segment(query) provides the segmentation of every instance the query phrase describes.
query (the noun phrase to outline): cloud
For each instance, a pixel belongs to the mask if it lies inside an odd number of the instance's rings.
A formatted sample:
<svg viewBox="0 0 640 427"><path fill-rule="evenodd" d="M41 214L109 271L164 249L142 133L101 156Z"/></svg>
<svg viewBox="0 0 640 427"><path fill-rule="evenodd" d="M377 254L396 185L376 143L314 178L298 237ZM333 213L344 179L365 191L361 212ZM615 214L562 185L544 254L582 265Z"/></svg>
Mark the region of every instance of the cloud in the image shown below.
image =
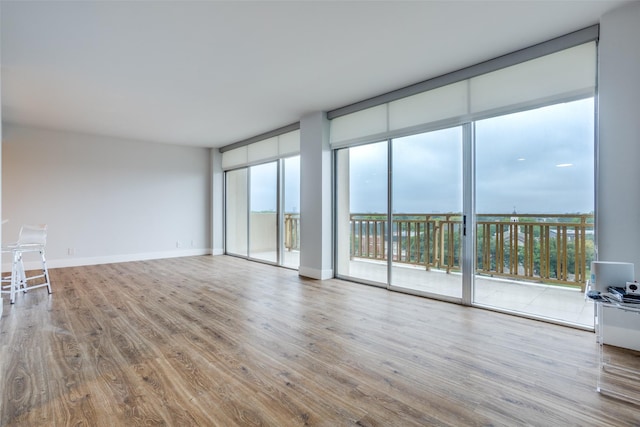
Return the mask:
<svg viewBox="0 0 640 427"><path fill-rule="evenodd" d="M562 213L591 212L594 208L594 125L593 98L476 121L476 208L478 213L511 213L515 207L520 213ZM460 127L393 139L393 210L400 213L460 212L462 203L462 133ZM351 213L385 213L387 209L387 142L350 148L350 185ZM570 167L560 168L556 165L571 163Z"/></svg>

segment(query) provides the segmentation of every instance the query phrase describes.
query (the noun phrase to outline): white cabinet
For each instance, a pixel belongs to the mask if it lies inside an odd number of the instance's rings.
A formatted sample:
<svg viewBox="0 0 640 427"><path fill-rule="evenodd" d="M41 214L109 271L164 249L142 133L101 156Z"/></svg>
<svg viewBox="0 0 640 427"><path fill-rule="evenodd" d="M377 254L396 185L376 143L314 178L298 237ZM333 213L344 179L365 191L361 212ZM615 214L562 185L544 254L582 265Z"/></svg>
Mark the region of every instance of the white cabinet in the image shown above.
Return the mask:
<svg viewBox="0 0 640 427"><path fill-rule="evenodd" d="M599 346L599 369L597 383L597 391L638 404L640 404L640 304L625 304L613 302L596 301L596 329Z"/></svg>

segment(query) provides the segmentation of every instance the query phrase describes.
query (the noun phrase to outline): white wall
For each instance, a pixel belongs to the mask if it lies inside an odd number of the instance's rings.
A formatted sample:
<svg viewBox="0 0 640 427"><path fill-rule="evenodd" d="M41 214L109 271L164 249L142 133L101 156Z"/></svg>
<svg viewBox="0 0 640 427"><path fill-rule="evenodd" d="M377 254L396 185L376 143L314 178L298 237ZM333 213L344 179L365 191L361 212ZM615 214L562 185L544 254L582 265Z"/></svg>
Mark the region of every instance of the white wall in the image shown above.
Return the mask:
<svg viewBox="0 0 640 427"><path fill-rule="evenodd" d="M209 253L211 241L211 182L209 149L125 140L115 138L39 130L5 124L2 151L2 217L11 221L3 227L4 241L16 239L21 223L47 223L49 228L47 255L50 267L88 264ZM76 252L69 256L69 248Z"/></svg>
<svg viewBox="0 0 640 427"><path fill-rule="evenodd" d="M634 2L604 15L601 20L599 50L599 173L597 180L597 218L598 258L603 261L621 261L634 263L637 278L640 274L640 79L640 2Z"/></svg>

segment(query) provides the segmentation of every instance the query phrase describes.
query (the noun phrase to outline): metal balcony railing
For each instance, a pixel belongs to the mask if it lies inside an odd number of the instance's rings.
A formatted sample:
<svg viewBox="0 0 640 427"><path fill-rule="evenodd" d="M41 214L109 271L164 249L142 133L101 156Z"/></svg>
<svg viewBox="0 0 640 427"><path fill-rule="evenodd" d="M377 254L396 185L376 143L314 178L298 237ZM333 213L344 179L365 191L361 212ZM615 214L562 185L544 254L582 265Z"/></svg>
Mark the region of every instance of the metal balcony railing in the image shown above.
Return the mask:
<svg viewBox="0 0 640 427"><path fill-rule="evenodd" d="M476 273L486 275L580 287L584 291L588 273L587 267L594 258L593 231L593 214L568 215L564 214L537 215L531 214L483 214L476 217ZM460 271L461 257L462 216L458 213L445 214L396 214L391 217L391 254L393 263L421 265L428 270L432 268L448 271ZM386 261L389 252L388 225L385 215L350 214L351 258L370 259Z"/></svg>

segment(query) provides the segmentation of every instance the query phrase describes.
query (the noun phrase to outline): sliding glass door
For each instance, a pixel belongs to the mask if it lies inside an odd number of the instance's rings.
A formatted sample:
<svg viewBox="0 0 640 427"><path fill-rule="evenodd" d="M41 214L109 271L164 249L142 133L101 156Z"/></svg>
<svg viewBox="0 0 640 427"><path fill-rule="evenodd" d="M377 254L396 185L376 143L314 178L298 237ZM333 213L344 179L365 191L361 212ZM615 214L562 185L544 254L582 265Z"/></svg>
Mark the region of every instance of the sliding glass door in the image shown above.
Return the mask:
<svg viewBox="0 0 640 427"><path fill-rule="evenodd" d="M336 156L337 187L336 230L336 275L357 279L361 281L386 287L388 282L388 253L389 249L388 230L388 141L375 143L338 150Z"/></svg>
<svg viewBox="0 0 640 427"><path fill-rule="evenodd" d="M226 198L225 205L226 209L225 238L225 249L228 254L243 256L248 256L248 247L247 243L248 229L248 169L244 168L226 172L225 177L225 192Z"/></svg>
<svg viewBox="0 0 640 427"><path fill-rule="evenodd" d="M283 170L282 174L283 188L283 205L281 223L281 243L280 247L282 248L281 265L298 269L300 260L300 160L300 156L289 157L283 160Z"/></svg>
<svg viewBox="0 0 640 427"><path fill-rule="evenodd" d="M593 326L593 306L586 302L583 293L590 263L594 256L594 98L589 98L481 120L475 123L476 147L476 201L477 249L474 303L481 305L589 326Z"/></svg>
<svg viewBox="0 0 640 427"><path fill-rule="evenodd" d="M462 127L447 129L413 135L392 140L392 264L391 285L398 288L428 294L457 298L462 298L461 262L462 248L462 184L463 180L462 161Z"/></svg>
<svg viewBox="0 0 640 427"><path fill-rule="evenodd" d="M555 40L542 48L528 49L381 96L378 103L369 100L330 112L330 142L335 150L336 190L336 271L339 276L408 292L576 325L593 326L593 305L583 298L590 264L594 256L594 96L596 92L596 42L586 32L580 44L573 36Z"/></svg>
<svg viewBox="0 0 640 427"><path fill-rule="evenodd" d="M454 127L336 150L336 271L338 276L403 291L585 326L593 326L593 307L583 298L589 264L594 258L594 112L593 97L493 117Z"/></svg>
<svg viewBox="0 0 640 427"><path fill-rule="evenodd" d="M249 257L258 260L278 263L278 161L249 167L250 178L249 183L250 205L249 230Z"/></svg>
<svg viewBox="0 0 640 427"><path fill-rule="evenodd" d="M337 226L336 269L339 276L410 292L459 300L462 296L461 263L462 243L462 129L456 127L344 149L336 151L337 195L336 222Z"/></svg>
<svg viewBox="0 0 640 427"><path fill-rule="evenodd" d="M225 201L226 205L225 218L226 253L269 263L277 264L297 269L299 265L300 187L300 159L298 155L288 158L253 166L227 171L225 175Z"/></svg>

